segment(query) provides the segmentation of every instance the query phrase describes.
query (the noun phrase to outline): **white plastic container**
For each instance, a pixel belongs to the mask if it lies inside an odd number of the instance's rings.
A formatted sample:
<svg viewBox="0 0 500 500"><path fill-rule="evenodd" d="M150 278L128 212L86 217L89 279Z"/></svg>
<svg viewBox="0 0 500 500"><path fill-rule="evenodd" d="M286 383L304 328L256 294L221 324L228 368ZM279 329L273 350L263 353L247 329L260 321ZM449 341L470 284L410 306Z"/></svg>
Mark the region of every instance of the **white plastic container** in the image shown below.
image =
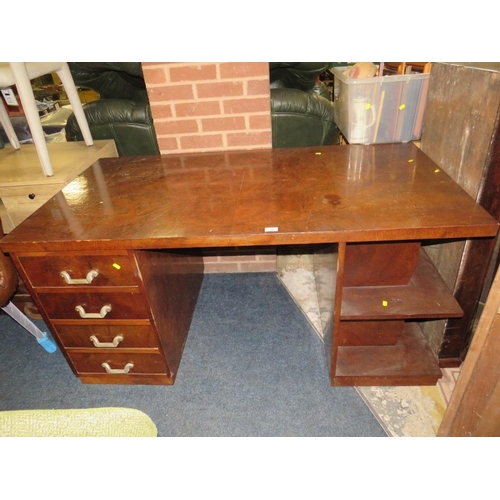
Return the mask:
<svg viewBox="0 0 500 500"><path fill-rule="evenodd" d="M349 144L366 144L404 142L420 139L430 77L429 73L401 75L395 75L358 79L350 79L343 75L347 67L335 67L333 71L334 76L338 83L338 99L335 103L334 114L335 122Z"/></svg>

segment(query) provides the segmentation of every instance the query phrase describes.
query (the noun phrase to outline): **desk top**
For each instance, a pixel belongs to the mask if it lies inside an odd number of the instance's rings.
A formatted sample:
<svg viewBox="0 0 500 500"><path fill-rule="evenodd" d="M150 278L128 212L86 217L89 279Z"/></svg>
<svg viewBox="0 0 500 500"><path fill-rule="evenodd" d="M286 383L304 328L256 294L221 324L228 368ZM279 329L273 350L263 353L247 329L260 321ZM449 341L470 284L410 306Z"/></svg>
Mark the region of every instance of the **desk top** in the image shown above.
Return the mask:
<svg viewBox="0 0 500 500"><path fill-rule="evenodd" d="M184 248L341 242L439 239L496 236L497 222L412 143L403 144L357 145L138 157L106 158L95 163L2 240L0 246L5 252L84 251L153 248Z"/></svg>

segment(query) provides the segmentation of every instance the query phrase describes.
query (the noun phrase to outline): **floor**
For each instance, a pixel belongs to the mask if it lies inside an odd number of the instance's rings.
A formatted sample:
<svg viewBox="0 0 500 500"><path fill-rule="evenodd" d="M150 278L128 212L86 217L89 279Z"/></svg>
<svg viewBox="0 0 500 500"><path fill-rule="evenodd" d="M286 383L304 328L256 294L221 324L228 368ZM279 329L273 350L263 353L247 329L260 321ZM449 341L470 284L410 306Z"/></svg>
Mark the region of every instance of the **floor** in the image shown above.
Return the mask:
<svg viewBox="0 0 500 500"><path fill-rule="evenodd" d="M400 437L435 437L460 371L458 368L443 369L443 376L436 386L416 387L356 387L357 390L389 436ZM278 275L283 284L312 325L320 338L322 338L322 329L311 256L307 255L295 255L279 256L277 265Z"/></svg>

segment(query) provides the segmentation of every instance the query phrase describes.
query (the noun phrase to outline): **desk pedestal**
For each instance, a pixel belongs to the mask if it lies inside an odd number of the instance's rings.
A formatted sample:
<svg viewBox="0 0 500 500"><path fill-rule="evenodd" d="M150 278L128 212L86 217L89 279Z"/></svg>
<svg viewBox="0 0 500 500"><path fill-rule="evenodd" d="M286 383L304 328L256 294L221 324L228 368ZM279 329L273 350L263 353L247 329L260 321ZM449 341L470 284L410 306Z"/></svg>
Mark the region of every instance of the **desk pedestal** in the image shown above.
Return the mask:
<svg viewBox="0 0 500 500"><path fill-rule="evenodd" d="M393 243L341 244L323 247L315 258L315 269L323 317L330 318L325 324L325 342L331 352L330 365L332 385L434 385L441 376L437 360L430 348L420 326L423 321L462 316L463 312L425 252L418 242ZM335 284L335 288L322 286L321 283Z"/></svg>

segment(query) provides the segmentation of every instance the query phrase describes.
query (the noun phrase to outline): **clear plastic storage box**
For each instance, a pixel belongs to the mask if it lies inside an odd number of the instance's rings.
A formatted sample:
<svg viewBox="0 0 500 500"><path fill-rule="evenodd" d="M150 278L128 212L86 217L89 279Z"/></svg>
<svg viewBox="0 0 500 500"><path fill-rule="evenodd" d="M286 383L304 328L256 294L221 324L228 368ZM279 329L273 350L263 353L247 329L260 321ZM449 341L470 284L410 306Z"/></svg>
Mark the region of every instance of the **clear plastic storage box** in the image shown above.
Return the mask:
<svg viewBox="0 0 500 500"><path fill-rule="evenodd" d="M334 116L335 122L349 144L364 144L406 142L420 139L429 83L430 73L421 73L402 75L394 75L357 79L349 79L342 73L346 70L346 66L333 68L333 73L338 85L338 94L334 110Z"/></svg>

